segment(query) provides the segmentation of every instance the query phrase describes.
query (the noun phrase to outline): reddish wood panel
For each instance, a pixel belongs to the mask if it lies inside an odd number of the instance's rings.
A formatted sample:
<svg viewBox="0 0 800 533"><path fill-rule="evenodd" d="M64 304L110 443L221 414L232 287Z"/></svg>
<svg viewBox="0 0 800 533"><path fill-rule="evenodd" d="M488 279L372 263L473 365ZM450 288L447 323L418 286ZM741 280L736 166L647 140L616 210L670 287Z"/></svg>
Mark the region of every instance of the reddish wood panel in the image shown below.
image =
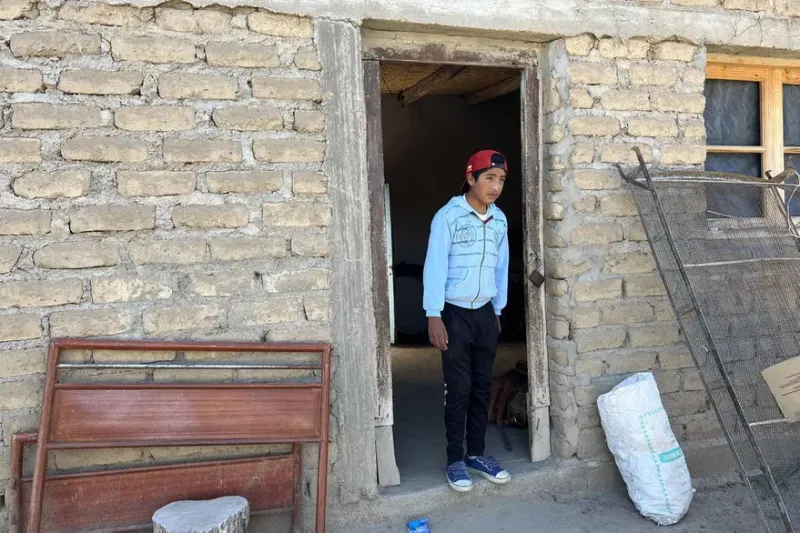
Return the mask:
<svg viewBox="0 0 800 533"><path fill-rule="evenodd" d="M53 412L48 439L50 443L135 443L199 442L220 441L236 442L274 440L289 442L299 439L317 439L321 436L320 417L322 390L315 388L240 388L233 387L209 389L175 385L168 387L116 388L57 388L54 395Z"/></svg>
<svg viewBox="0 0 800 533"><path fill-rule="evenodd" d="M182 465L53 476L45 478L44 501L41 526L41 533L64 533L96 529L115 530L136 526L151 525L153 513L161 507L175 501L189 499L209 499L229 495L241 495L249 501L251 512L260 510L292 508L294 491L294 456L285 456L209 462ZM26 479L21 482L22 524L26 528L32 480Z"/></svg>

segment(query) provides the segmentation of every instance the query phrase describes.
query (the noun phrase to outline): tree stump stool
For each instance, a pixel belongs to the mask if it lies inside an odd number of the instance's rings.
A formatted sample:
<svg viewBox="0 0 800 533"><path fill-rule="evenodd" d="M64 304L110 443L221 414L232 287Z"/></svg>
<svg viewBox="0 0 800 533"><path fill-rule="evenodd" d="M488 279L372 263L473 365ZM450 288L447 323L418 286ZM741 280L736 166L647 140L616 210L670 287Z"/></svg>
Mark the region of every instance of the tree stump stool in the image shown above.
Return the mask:
<svg viewBox="0 0 800 533"><path fill-rule="evenodd" d="M154 533L246 533L249 519L249 504L245 498L237 496L227 496L211 500L197 501L182 501L170 503L154 513L153 517Z"/></svg>

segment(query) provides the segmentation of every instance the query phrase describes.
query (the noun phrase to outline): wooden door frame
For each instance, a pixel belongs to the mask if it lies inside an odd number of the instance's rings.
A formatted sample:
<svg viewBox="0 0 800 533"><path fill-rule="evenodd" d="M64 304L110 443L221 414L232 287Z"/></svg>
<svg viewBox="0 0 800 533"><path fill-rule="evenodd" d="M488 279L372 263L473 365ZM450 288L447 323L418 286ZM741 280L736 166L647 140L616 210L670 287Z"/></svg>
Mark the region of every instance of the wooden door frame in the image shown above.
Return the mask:
<svg viewBox="0 0 800 533"><path fill-rule="evenodd" d="M365 49L363 57L365 97L367 116L367 164L370 204L370 230L373 271L373 303L376 321L376 341L378 407L376 413L376 430L379 482L381 486L397 485L400 481L394 457L393 432L392 378L391 373L387 267L385 251L386 247L383 148L381 118L380 62L385 60L406 62L513 68L521 71L521 138L523 215L527 244L525 248L526 279L525 284L526 295L527 353L531 393L528 400L530 455L533 462L543 461L550 456L550 423L549 416L550 392L546 340L544 287L536 288L530 284L529 277L533 270L543 268L543 189L541 133L541 84L536 53L528 49L495 50L485 54L442 45L404 50L395 48L376 47Z"/></svg>

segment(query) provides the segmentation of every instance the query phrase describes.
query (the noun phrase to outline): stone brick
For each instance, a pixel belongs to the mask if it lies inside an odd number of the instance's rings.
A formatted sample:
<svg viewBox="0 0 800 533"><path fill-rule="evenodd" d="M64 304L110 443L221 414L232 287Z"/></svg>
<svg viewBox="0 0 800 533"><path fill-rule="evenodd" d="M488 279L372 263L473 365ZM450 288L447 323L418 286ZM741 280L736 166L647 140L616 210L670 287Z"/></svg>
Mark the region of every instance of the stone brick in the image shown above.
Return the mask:
<svg viewBox="0 0 800 533"><path fill-rule="evenodd" d="M635 203L630 193L623 195L618 195L608 196L600 198L600 211L603 215L619 217L632 216L637 216L637 211Z"/></svg>
<svg viewBox="0 0 800 533"><path fill-rule="evenodd" d="M138 350L134 351L122 350L92 350L92 360L96 363L147 363L171 361L175 359L177 353L170 351L148 351Z"/></svg>
<svg viewBox="0 0 800 533"><path fill-rule="evenodd" d="M585 117L576 117L569 120L569 129L574 135L601 136L616 135L620 130L619 122L616 118L595 116L587 116Z"/></svg>
<svg viewBox="0 0 800 533"><path fill-rule="evenodd" d="M12 127L19 129L40 129L45 130L79 128L95 128L103 125L100 108L96 106L72 105L54 105L42 103L23 103L12 105Z"/></svg>
<svg viewBox="0 0 800 533"><path fill-rule="evenodd" d="M78 137L66 140L62 143L61 152L64 159L72 161L118 162L127 163L141 163L146 161L148 156L148 146L144 141L122 137Z"/></svg>
<svg viewBox="0 0 800 533"><path fill-rule="evenodd" d="M581 429L597 427L600 427L601 424L598 410L596 406L586 406L578 409L578 427Z"/></svg>
<svg viewBox="0 0 800 533"><path fill-rule="evenodd" d="M600 64L590 63L577 63L568 66L568 73L570 80L573 84L602 85L615 85L617 82L617 73L614 67Z"/></svg>
<svg viewBox="0 0 800 533"><path fill-rule="evenodd" d="M286 257L288 255L286 239L276 237L267 237L265 238L232 238L212 239L209 243L212 259L224 261L237 261Z"/></svg>
<svg viewBox="0 0 800 533"><path fill-rule="evenodd" d="M224 172L209 172L206 179L209 193L225 193L253 194L271 193L280 189L283 182L283 176L281 172L277 171L226 171Z"/></svg>
<svg viewBox="0 0 800 533"><path fill-rule="evenodd" d="M254 77L252 81L252 93L255 98L286 100L301 100L320 101L322 97L320 85L317 81L299 78Z"/></svg>
<svg viewBox="0 0 800 533"><path fill-rule="evenodd" d="M692 415L707 411L707 405L705 393L703 392L691 391L693 392L678 392L667 394L662 394L661 398L665 409L670 417Z"/></svg>
<svg viewBox="0 0 800 533"><path fill-rule="evenodd" d="M697 47L691 44L667 41L654 45L654 57L658 60L670 60L686 62L691 62L693 59L697 51Z"/></svg>
<svg viewBox="0 0 800 533"><path fill-rule="evenodd" d="M312 322L329 322L331 317L330 300L326 297L310 297L312 296L304 298L304 310L306 317L306 319Z"/></svg>
<svg viewBox="0 0 800 533"><path fill-rule="evenodd" d="M19 69L0 67L0 92L39 92L43 87L43 77L41 72L37 70Z"/></svg>
<svg viewBox="0 0 800 533"><path fill-rule="evenodd" d="M0 274L12 271L16 265L22 252L22 248L14 245L0 245Z"/></svg>
<svg viewBox="0 0 800 533"><path fill-rule="evenodd" d="M15 194L25 198L42 198L46 199L65 198L73 198L85 195L90 191L91 173L87 171L36 171L25 174L14 181L12 186Z"/></svg>
<svg viewBox="0 0 800 533"><path fill-rule="evenodd" d="M304 70L318 71L322 69L321 65L319 62L316 47L311 49L303 49L298 51L294 59L294 65L298 68Z"/></svg>
<svg viewBox="0 0 800 533"><path fill-rule="evenodd" d="M172 219L175 227L197 229L228 228L246 227L249 223L249 212L246 206L228 204L209 206L199 205L179 207L174 207L172 211Z"/></svg>
<svg viewBox="0 0 800 533"><path fill-rule="evenodd" d="M282 329L272 329L267 332L266 338L268 342L321 342L330 343L332 339L331 333L329 328L315 327L300 327L302 328Z"/></svg>
<svg viewBox="0 0 800 533"><path fill-rule="evenodd" d="M566 320L558 318L548 319L546 323L547 334L550 338L557 339L567 339L570 334L570 323Z"/></svg>
<svg viewBox="0 0 800 533"><path fill-rule="evenodd" d="M544 132L543 139L545 143L552 144L557 143L564 139L566 131L562 125L558 124L551 124Z"/></svg>
<svg viewBox="0 0 800 533"><path fill-rule="evenodd" d="M698 92L703 90L705 84L706 74L704 70L700 69L688 69L683 72L682 82L683 88Z"/></svg>
<svg viewBox="0 0 800 533"><path fill-rule="evenodd" d="M705 126L703 122L699 120L690 120L685 123L682 127L684 137L688 138L697 139L706 139L706 130Z"/></svg>
<svg viewBox="0 0 800 533"><path fill-rule="evenodd" d="M622 297L622 280L618 279L610 279L606 280L577 282L575 289L575 302L585 302L602 300Z"/></svg>
<svg viewBox="0 0 800 533"><path fill-rule="evenodd" d="M142 172L119 171L116 176L118 193L124 196L157 196L190 194L196 189L196 178L193 172L148 171Z"/></svg>
<svg viewBox="0 0 800 533"><path fill-rule="evenodd" d="M43 386L43 379L28 379L26 380L0 383L0 411L5 411L36 408L40 406L42 400Z"/></svg>
<svg viewBox="0 0 800 533"><path fill-rule="evenodd" d="M330 253L330 244L326 235L306 235L301 237L293 237L291 243L291 250L293 255L311 257L327 257Z"/></svg>
<svg viewBox="0 0 800 533"><path fill-rule="evenodd" d="M663 119L631 119L628 123L628 134L637 137L676 137L678 133L677 123L673 120Z"/></svg>
<svg viewBox="0 0 800 533"><path fill-rule="evenodd" d="M145 36L147 37L117 36L111 38L111 49L113 57L116 61L139 61L157 64L178 63L188 64L197 61L196 57L195 46L189 41L174 39L152 35Z"/></svg>
<svg viewBox="0 0 800 533"><path fill-rule="evenodd" d="M331 214L330 208L327 204L309 203L268 203L263 205L263 214L264 224L279 227L295 227L328 226L330 222Z"/></svg>
<svg viewBox="0 0 800 533"><path fill-rule="evenodd" d="M117 128L130 131L178 131L192 129L195 124L194 111L191 107L177 106L136 106L132 107L122 107L115 112L115 124Z"/></svg>
<svg viewBox="0 0 800 533"><path fill-rule="evenodd" d="M654 374L659 392L662 394L680 391L680 377L677 371L656 371Z"/></svg>
<svg viewBox="0 0 800 533"><path fill-rule="evenodd" d="M770 6L770 0L723 0L723 5L726 9L741 10L752 11L754 12L767 10Z"/></svg>
<svg viewBox="0 0 800 533"><path fill-rule="evenodd" d="M160 299L168 298L174 293L170 285L157 279L131 278L94 278L91 283L92 299L94 303L110 303ZM95 354L95 363L97 359Z"/></svg>
<svg viewBox="0 0 800 533"><path fill-rule="evenodd" d="M573 173L575 183L580 189L587 190L595 190L620 189L622 181L617 171L608 170L578 170Z"/></svg>
<svg viewBox="0 0 800 533"><path fill-rule="evenodd" d="M673 67L666 67L662 65L633 65L629 71L629 79L631 84L635 86L648 86L671 87L676 86L678 79L677 70Z"/></svg>
<svg viewBox="0 0 800 533"><path fill-rule="evenodd" d="M110 5L104 2L93 2L85 3L74 0L69 0L58 10L58 18L64 20L86 24L95 24L113 26L136 26L144 24L139 10L133 7L120 5Z"/></svg>
<svg viewBox="0 0 800 533"><path fill-rule="evenodd" d="M681 338L679 328L674 324L659 324L657 325L642 326L629 328L628 334L629 340L630 347L648 347L668 345L680 342Z"/></svg>
<svg viewBox="0 0 800 533"><path fill-rule="evenodd" d="M20 19L26 17L35 17L38 12L31 0L3 0L0 4L0 20L11 20Z"/></svg>
<svg viewBox="0 0 800 533"><path fill-rule="evenodd" d="M649 55L650 48L650 44L648 41L639 39L632 39L627 42L628 50L628 59L647 59Z"/></svg>
<svg viewBox="0 0 800 533"><path fill-rule="evenodd" d="M292 192L296 194L325 194L328 190L328 178L323 174L312 172L304 172L300 171L293 173Z"/></svg>
<svg viewBox="0 0 800 533"><path fill-rule="evenodd" d="M82 469L89 467L95 468L105 466L137 463L142 460L142 449L138 448L114 448L115 449L69 450L57 450L53 455L53 462L60 471L66 471Z"/></svg>
<svg viewBox="0 0 800 533"><path fill-rule="evenodd" d="M40 148L40 142L38 139L18 138L0 138L0 164L12 163L41 163L42 159Z"/></svg>
<svg viewBox="0 0 800 533"><path fill-rule="evenodd" d="M238 81L235 77L198 74L176 73L160 75L158 82L158 88L159 96L166 99L200 99L223 100L236 100L238 90Z"/></svg>
<svg viewBox="0 0 800 533"><path fill-rule="evenodd" d="M158 334L195 329L215 329L223 326L220 319L221 309L216 305L195 305L180 307L148 308L142 314L144 331L150 334Z"/></svg>
<svg viewBox="0 0 800 533"><path fill-rule="evenodd" d="M0 284L0 308L6 309L11 308L46 307L78 303L80 302L83 294L82 284L80 280L54 281L37 280L31 281L8 282Z"/></svg>
<svg viewBox="0 0 800 533"><path fill-rule="evenodd" d="M52 336L75 337L87 337L116 335L130 331L132 324L132 318L128 313L102 309L86 310L55 312L50 315L50 328Z"/></svg>
<svg viewBox="0 0 800 533"><path fill-rule="evenodd" d="M309 39L313 37L313 28L310 20L306 18L302 18L294 16L258 11L249 14L247 18L248 28L253 31L264 34L292 38Z"/></svg>
<svg viewBox="0 0 800 533"><path fill-rule="evenodd" d="M276 163L311 163L322 162L325 156L326 144L322 142L298 139L256 139L253 144L253 151L256 159Z"/></svg>
<svg viewBox="0 0 800 533"><path fill-rule="evenodd" d="M553 296L563 296L567 294L569 290L569 282L562 280L551 279L547 279L545 287L548 295Z"/></svg>
<svg viewBox="0 0 800 533"><path fill-rule="evenodd" d="M675 370L687 368L695 368L695 364L691 354L685 346L677 346L679 347L668 348L659 350L658 357L659 365L662 370Z"/></svg>
<svg viewBox="0 0 800 533"><path fill-rule="evenodd" d="M9 341L33 339L38 339L42 334L41 318L37 315L29 314L13 314L11 315L4 315L0 316L0 341Z"/></svg>
<svg viewBox="0 0 800 533"><path fill-rule="evenodd" d="M543 207L543 217L547 220L562 220L563 218L565 209L564 206L556 202L546 202Z"/></svg>
<svg viewBox="0 0 800 533"><path fill-rule="evenodd" d="M591 328L596 327L600 325L600 309L596 307L587 307L585 308L578 308L574 309L570 322L570 326L572 330Z"/></svg>
<svg viewBox="0 0 800 533"><path fill-rule="evenodd" d="M50 233L51 211L42 209L32 210L0 209L0 235L41 235Z"/></svg>
<svg viewBox="0 0 800 533"><path fill-rule="evenodd" d="M705 96L697 94L659 93L654 96L655 108L660 111L667 111L689 113L703 113L705 106Z"/></svg>
<svg viewBox="0 0 800 533"><path fill-rule="evenodd" d="M632 303L615 303L602 307L602 321L606 324L616 325L621 324L648 322L654 318L654 312L652 307L646 303Z"/></svg>
<svg viewBox="0 0 800 533"><path fill-rule="evenodd" d="M117 265L121 260L117 246L113 243L89 241L85 242L55 243L47 245L33 253L34 264L38 267L52 269L74 269L93 268Z"/></svg>
<svg viewBox="0 0 800 533"><path fill-rule="evenodd" d="M238 141L202 139L193 140L185 139L165 139L163 143L163 152L165 161L182 162L206 162L233 163L242 161L242 148Z"/></svg>
<svg viewBox="0 0 800 533"><path fill-rule="evenodd" d="M318 133L325 130L325 118L324 113L317 111L307 111L299 110L295 112L294 123L294 129L299 132L304 133Z"/></svg>
<svg viewBox="0 0 800 533"><path fill-rule="evenodd" d="M209 10L202 10L166 8L156 9L156 24L160 27L170 31L187 32L221 34L228 30L232 15L223 11Z"/></svg>
<svg viewBox="0 0 800 533"><path fill-rule="evenodd" d="M592 245L605 244L622 241L623 235L622 227L615 222L608 223L586 223L576 227L571 234L571 240L572 244L583 244Z"/></svg>
<svg viewBox="0 0 800 533"><path fill-rule="evenodd" d="M650 110L650 99L648 94L634 91L614 90L609 90L602 95L601 100L601 104L604 109L611 110Z"/></svg>
<svg viewBox="0 0 800 533"><path fill-rule="evenodd" d="M720 4L720 0L671 0L671 4L681 6L700 7L716 7Z"/></svg>
<svg viewBox="0 0 800 533"><path fill-rule="evenodd" d="M206 242L201 239L186 239L182 240L158 240L134 242L129 245L129 254L132 261L137 264L189 264L202 262L206 255Z"/></svg>
<svg viewBox="0 0 800 533"><path fill-rule="evenodd" d="M602 382L594 383L591 385L583 387L579 387L575 389L575 400L578 407L581 407L591 405L596 405L599 396L608 392L613 388L612 382Z"/></svg>
<svg viewBox="0 0 800 533"><path fill-rule="evenodd" d="M648 241L644 231L644 228L640 221L635 221L631 226L627 238L631 241L637 242L641 242Z"/></svg>
<svg viewBox="0 0 800 533"><path fill-rule="evenodd" d="M579 263L575 263L559 259L552 259L547 263L548 267L547 276L558 279L564 279L579 276L587 271L591 268L592 264L591 260L586 260Z"/></svg>
<svg viewBox="0 0 800 533"><path fill-rule="evenodd" d="M666 165L698 165L704 163L706 156L706 150L705 146L699 145L676 145L662 145L660 163Z"/></svg>
<svg viewBox="0 0 800 533"><path fill-rule="evenodd" d="M655 269L655 264L650 254L646 252L640 252L636 251L608 257L605 260L603 272L607 274L635 274L653 272Z"/></svg>
<svg viewBox="0 0 800 533"><path fill-rule="evenodd" d="M695 369L685 369L680 372L681 376L682 390L687 391L703 391L705 390L702 379L699 372Z"/></svg>
<svg viewBox="0 0 800 533"><path fill-rule="evenodd" d="M281 113L277 110L272 108L260 106L258 107L249 106L247 107L233 107L217 109L213 112L213 119L216 126L220 128L242 131L278 131L283 129L283 118Z"/></svg>
<svg viewBox="0 0 800 533"><path fill-rule="evenodd" d="M577 331L573 336L577 345L577 349L578 353L582 353L620 348L625 342L625 327L607 327L605 328L596 328Z"/></svg>
<svg viewBox="0 0 800 533"><path fill-rule="evenodd" d="M141 206L106 205L102 206L90 206L74 208L70 211L70 230L74 233L80 233L98 231L134 231L154 228L156 216L155 207L151 206Z"/></svg>
<svg viewBox="0 0 800 533"><path fill-rule="evenodd" d="M628 49L626 43L619 39L615 38L604 38L599 41L598 46L598 51L602 57L612 59L628 57Z"/></svg>
<svg viewBox="0 0 800 533"><path fill-rule="evenodd" d="M619 143L606 145L601 148L601 153L600 158L602 162L607 163L634 164L639 162L633 149L634 145L639 147L646 162L652 162L653 158L652 154L652 150L648 145L634 144L628 144Z"/></svg>
<svg viewBox="0 0 800 533"><path fill-rule="evenodd" d="M219 42L217 43L209 43L206 47L206 60L210 66L257 68L274 68L280 66L280 60L275 47L256 44L224 43Z"/></svg>
<svg viewBox="0 0 800 533"><path fill-rule="evenodd" d="M583 213L590 213L595 211L597 207L597 202L598 200L596 196L590 196L592 195L583 197L579 200L573 203L573 206L576 211Z"/></svg>
<svg viewBox="0 0 800 533"><path fill-rule="evenodd" d="M587 34L582 34L576 36L567 38L564 40L566 52L570 55L575 56L587 56L594 47L596 41L593 35Z"/></svg>
<svg viewBox="0 0 800 533"><path fill-rule="evenodd" d="M101 40L99 34L87 35L61 31L51 32L29 32L12 35L10 41L10 47L13 54L18 57L64 57L74 55L97 55L101 53Z"/></svg>
<svg viewBox="0 0 800 533"><path fill-rule="evenodd" d="M225 273L192 276L192 289L195 294L205 297L215 297L232 296L253 293L261 288L261 283L256 277L255 273L251 272Z"/></svg>
<svg viewBox="0 0 800 533"><path fill-rule="evenodd" d="M656 353L635 353L631 354L623 353L611 353L606 360L606 374L611 375L619 375L628 374L636 372L648 372L653 370L656 366Z"/></svg>
<svg viewBox="0 0 800 533"><path fill-rule="evenodd" d="M570 89L570 104L573 108L580 109L588 109L594 106L594 100L593 98L586 89Z"/></svg>
<svg viewBox="0 0 800 533"><path fill-rule="evenodd" d="M587 143L576 143L573 151L570 156L570 161L573 165L593 163L594 155L594 145Z"/></svg>
<svg viewBox="0 0 800 533"><path fill-rule="evenodd" d="M11 438L13 434L25 432L34 433L38 430L40 415L40 411L37 409L31 412L26 412L4 413L3 420L3 441L7 446L11 444Z"/></svg>
<svg viewBox="0 0 800 533"><path fill-rule="evenodd" d="M686 432L688 440L700 440L717 439L723 437L723 431L715 414L711 410L706 412L694 415L689 415L681 420L686 423Z"/></svg>
<svg viewBox="0 0 800 533"><path fill-rule="evenodd" d="M58 89L65 93L76 94L107 95L138 94L141 89L143 78L142 73L126 71L112 72L89 70L72 70L61 72L58 84Z"/></svg>
<svg viewBox="0 0 800 533"><path fill-rule="evenodd" d="M583 359L578 359L575 363L575 372L578 374L585 374L591 376L599 376L604 374L606 366L604 360L599 357L591 356L589 358Z"/></svg>
<svg viewBox="0 0 800 533"><path fill-rule="evenodd" d="M663 282L659 275L654 274L648 275L627 276L625 279L625 293L627 297L664 296L666 293Z"/></svg>
<svg viewBox="0 0 800 533"><path fill-rule="evenodd" d="M327 270L320 268L313 268L309 269L296 271L289 270L273 273L263 275L263 282L264 290L269 293L296 292L300 292L320 290L324 290L329 288Z"/></svg>
<svg viewBox="0 0 800 533"><path fill-rule="evenodd" d="M241 323L245 326L255 326L268 325L301 321L305 320L303 303L300 298L290 298L282 297L256 303L239 304L234 306L231 312L237 323Z"/></svg>
<svg viewBox="0 0 800 533"><path fill-rule="evenodd" d="M39 348L34 349L22 350L9 350L0 352L0 378L5 378L22 376L40 373L44 373L45 369L45 349Z"/></svg>

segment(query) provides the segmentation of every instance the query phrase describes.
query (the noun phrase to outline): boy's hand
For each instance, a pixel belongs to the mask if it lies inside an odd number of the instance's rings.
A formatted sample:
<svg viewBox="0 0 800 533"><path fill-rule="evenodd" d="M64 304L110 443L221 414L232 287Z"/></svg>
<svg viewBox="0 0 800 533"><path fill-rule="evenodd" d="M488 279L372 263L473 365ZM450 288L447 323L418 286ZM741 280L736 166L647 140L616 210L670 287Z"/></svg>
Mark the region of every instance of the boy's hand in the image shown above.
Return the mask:
<svg viewBox="0 0 800 533"><path fill-rule="evenodd" d="M440 317L428 317L428 324L429 336L431 344L441 351L446 351L448 346L449 340L445 325Z"/></svg>

